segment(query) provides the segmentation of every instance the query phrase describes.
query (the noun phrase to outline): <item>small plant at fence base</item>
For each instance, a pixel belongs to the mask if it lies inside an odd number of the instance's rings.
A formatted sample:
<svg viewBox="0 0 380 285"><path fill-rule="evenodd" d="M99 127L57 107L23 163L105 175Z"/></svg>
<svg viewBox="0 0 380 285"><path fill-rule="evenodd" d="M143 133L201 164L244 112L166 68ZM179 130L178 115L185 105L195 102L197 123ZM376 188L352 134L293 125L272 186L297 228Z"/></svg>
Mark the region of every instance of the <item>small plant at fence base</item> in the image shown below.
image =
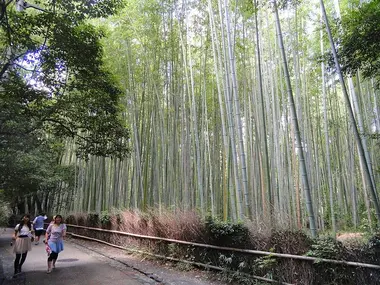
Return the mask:
<svg viewBox="0 0 380 285"><path fill-rule="evenodd" d="M308 251L306 255L309 256L322 258L329 259L338 259L338 260L342 259L344 252L344 248L341 242L337 241L331 237L321 237L323 238L316 239L315 243L311 245L311 250Z"/></svg>
<svg viewBox="0 0 380 285"><path fill-rule="evenodd" d="M100 218L100 222L102 226L102 228L109 229L111 229L111 215L107 212L101 212Z"/></svg>
<svg viewBox="0 0 380 285"><path fill-rule="evenodd" d="M243 261L240 255L230 254L232 255L227 255L221 254L219 257L220 266L226 269L222 273L222 279L232 284L242 284L246 285L255 284L269 284L257 280L251 277L253 275L276 280L275 268L277 264L276 258L272 256L267 256L256 258L248 258ZM232 264L236 264L239 259L240 261L236 267Z"/></svg>
<svg viewBox="0 0 380 285"><path fill-rule="evenodd" d="M255 259L252 265L252 271L254 275L262 276L270 278L275 278L276 276L275 269L278 264L278 260L274 256L270 255L261 257Z"/></svg>

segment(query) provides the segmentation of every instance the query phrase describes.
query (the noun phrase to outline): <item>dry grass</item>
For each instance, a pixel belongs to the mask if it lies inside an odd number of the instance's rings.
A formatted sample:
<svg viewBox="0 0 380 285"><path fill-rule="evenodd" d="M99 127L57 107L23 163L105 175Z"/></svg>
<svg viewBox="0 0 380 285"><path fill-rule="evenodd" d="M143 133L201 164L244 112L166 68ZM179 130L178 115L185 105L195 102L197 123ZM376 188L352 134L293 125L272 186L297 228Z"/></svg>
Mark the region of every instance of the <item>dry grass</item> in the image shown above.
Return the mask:
<svg viewBox="0 0 380 285"><path fill-rule="evenodd" d="M119 227L120 231L132 233L145 235L149 235L148 229L147 228L147 224L146 220L140 212L136 211L124 211L120 213L121 218Z"/></svg>
<svg viewBox="0 0 380 285"><path fill-rule="evenodd" d="M115 219L111 219L112 226L117 227L122 231L131 233L175 239L182 240L198 240L199 236L201 236L204 228L202 221L196 213L191 211L186 212L182 211L173 213L168 211L160 214L156 212L149 212L148 214L137 211L122 211L120 222Z"/></svg>
<svg viewBox="0 0 380 285"><path fill-rule="evenodd" d="M206 243L210 240L209 234L206 229L205 222L195 211L177 211L173 212L168 210L159 212L154 210L144 213L138 210L133 211L116 211L107 215L107 225L102 219L102 215L96 214L77 213L69 216L67 222L79 225L88 226L96 226L124 232L142 235L161 237L170 239ZM309 240L305 234L288 230L278 231L273 230L265 224L250 221L243 224L249 230L249 242L246 244L247 248L267 251L275 249L276 252L299 254L305 253L309 245Z"/></svg>
<svg viewBox="0 0 380 285"><path fill-rule="evenodd" d="M353 246L358 245L362 245L365 241L364 234L362 233L355 232L351 233L338 233L336 238L337 238L338 241L342 242L343 245L352 247Z"/></svg>

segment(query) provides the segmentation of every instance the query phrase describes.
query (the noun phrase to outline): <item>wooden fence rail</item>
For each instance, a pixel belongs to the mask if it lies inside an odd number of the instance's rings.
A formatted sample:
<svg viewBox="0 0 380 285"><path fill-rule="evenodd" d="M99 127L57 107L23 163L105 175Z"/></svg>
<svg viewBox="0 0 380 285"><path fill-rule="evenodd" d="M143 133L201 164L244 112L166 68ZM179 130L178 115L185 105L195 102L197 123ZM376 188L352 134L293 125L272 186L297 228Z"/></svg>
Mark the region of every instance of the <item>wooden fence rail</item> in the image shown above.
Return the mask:
<svg viewBox="0 0 380 285"><path fill-rule="evenodd" d="M214 249L222 251L238 252L248 254L265 256L269 256L281 258L301 260L318 263L322 262L341 265L373 269L380 270L380 266L378 265L356 262L342 260L338 260L319 258L306 256L287 254L277 253L262 251L255 250L234 248L228 247L221 247L213 245L197 243L165 238L150 236L136 234L119 231L102 229L98 228L67 224L68 227L78 228L102 232L110 233L144 239L156 240L169 242L170 243L174 243L194 246L198 247Z"/></svg>
<svg viewBox="0 0 380 285"><path fill-rule="evenodd" d="M68 232L71 236L78 238L89 240L105 244L109 246L133 252L151 256L158 258L176 262L180 262L193 265L200 267L221 271L225 271L233 273L237 273L224 268L208 264L204 264L202 263L185 260L180 259L161 255L155 254L148 252L143 251L134 249L130 249L125 247L120 246L97 239ZM267 278L259 276L246 274L244 273L240 273L240 274L250 278L252 278L270 283L273 283L283 285L296 285L294 284L282 282Z"/></svg>

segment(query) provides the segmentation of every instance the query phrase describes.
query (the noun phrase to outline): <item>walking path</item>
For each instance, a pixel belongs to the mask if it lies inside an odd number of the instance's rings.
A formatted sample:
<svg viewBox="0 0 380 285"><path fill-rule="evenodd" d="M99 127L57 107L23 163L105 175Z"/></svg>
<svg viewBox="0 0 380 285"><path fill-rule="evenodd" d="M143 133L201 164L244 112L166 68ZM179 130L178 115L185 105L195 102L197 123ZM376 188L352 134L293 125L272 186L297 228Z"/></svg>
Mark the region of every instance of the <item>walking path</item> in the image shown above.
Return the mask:
<svg viewBox="0 0 380 285"><path fill-rule="evenodd" d="M160 284L152 279L126 266L117 268L104 261L101 255L83 248L68 241L66 242L64 251L60 254L56 264L56 267L51 274L46 274L47 266L47 255L45 251L45 246L41 241L39 245L33 245L32 251L28 253L26 261L22 268L22 273L13 278L13 263L14 259L13 248L10 244L13 231L10 229L0 229L0 285L93 285L147 285Z"/></svg>

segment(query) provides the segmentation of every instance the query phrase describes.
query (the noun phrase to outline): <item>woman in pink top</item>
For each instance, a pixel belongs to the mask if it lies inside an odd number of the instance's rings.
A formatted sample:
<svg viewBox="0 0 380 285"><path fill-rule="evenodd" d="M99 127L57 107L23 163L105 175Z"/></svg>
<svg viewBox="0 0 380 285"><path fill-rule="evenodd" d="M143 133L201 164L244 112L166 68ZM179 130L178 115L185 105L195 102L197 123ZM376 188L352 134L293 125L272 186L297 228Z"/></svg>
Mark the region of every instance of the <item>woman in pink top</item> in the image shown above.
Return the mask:
<svg viewBox="0 0 380 285"><path fill-rule="evenodd" d="M51 251L51 252L48 258L48 268L47 273L51 273L52 267L54 270L56 261L57 261L58 255L64 249L63 240L66 235L66 226L63 222L63 219L61 215L56 215L54 219L54 223L51 223L48 227L46 231L45 240L47 240L48 246L50 247Z"/></svg>

